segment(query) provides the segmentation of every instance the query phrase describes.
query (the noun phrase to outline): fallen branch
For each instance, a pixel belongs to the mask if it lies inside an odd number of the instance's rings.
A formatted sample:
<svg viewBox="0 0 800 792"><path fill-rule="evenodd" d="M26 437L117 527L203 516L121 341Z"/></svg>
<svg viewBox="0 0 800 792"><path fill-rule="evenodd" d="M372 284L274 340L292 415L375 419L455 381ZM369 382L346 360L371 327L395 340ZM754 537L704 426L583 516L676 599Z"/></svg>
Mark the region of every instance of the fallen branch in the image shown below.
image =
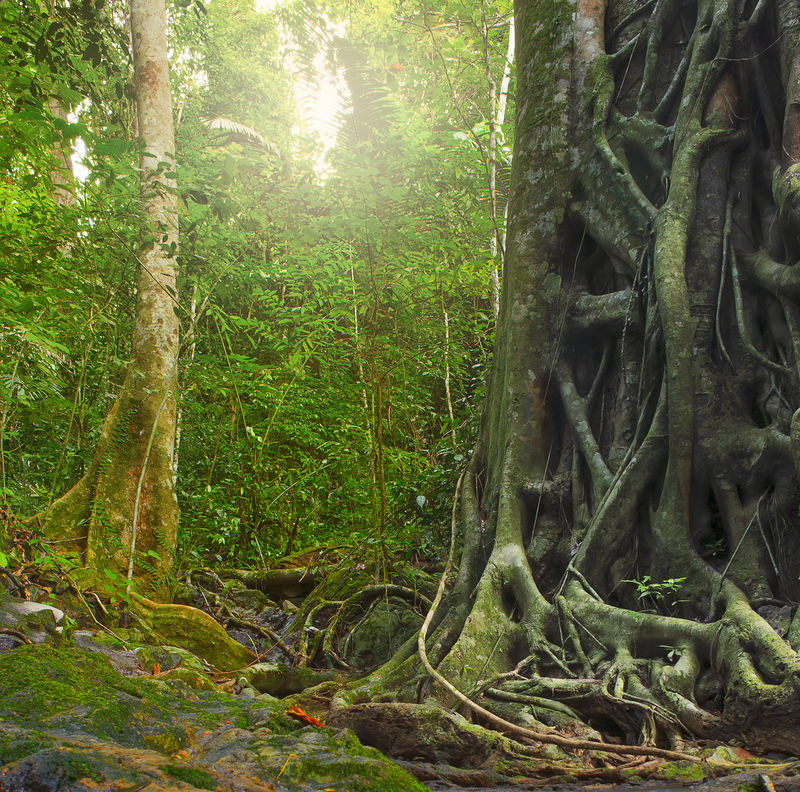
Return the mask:
<svg viewBox="0 0 800 792"><path fill-rule="evenodd" d="M20 642L31 646L32 642L27 636L20 632L11 628L0 628L0 634L5 634L9 635Z"/></svg>
<svg viewBox="0 0 800 792"><path fill-rule="evenodd" d="M279 647L289 658L294 658L294 653L288 645L283 641L279 635L269 628L246 620L240 619L232 615L228 607L223 604L224 611L228 614L226 617L226 626L229 625L256 632L263 637L273 641L275 645L271 648Z"/></svg>

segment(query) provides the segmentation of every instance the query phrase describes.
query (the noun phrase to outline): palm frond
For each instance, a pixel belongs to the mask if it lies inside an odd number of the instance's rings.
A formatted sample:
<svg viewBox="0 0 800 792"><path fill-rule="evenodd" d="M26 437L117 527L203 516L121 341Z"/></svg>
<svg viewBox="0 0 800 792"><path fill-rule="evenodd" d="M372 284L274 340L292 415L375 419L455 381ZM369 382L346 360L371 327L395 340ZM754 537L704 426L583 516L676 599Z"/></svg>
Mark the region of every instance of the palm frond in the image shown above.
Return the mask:
<svg viewBox="0 0 800 792"><path fill-rule="evenodd" d="M280 157L281 153L275 145L263 137L259 132L252 128L228 118L218 117L202 119L202 123L209 129L224 133L216 143L228 144L234 142L246 145L255 146L264 150L276 157Z"/></svg>
<svg viewBox="0 0 800 792"><path fill-rule="evenodd" d="M246 138L257 142L263 145L268 144L263 136L254 129L231 119L220 117L216 117L203 120L203 124L209 129L220 130L237 134Z"/></svg>
<svg viewBox="0 0 800 792"><path fill-rule="evenodd" d="M371 67L364 47L350 40L336 36L332 41L335 63L343 77L349 92L349 107L341 115L342 132L349 133L356 139L367 139L373 132L389 127L396 120L399 108L396 98L375 69Z"/></svg>

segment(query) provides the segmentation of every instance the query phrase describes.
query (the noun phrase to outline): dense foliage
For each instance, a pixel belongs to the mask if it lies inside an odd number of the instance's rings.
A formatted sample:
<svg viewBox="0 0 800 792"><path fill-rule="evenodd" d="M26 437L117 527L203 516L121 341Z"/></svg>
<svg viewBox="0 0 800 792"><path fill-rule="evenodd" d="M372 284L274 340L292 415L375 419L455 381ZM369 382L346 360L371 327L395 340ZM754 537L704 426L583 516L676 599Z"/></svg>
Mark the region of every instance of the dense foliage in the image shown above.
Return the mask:
<svg viewBox="0 0 800 792"><path fill-rule="evenodd" d="M203 555L248 563L314 543L362 542L435 552L454 477L475 432L473 405L482 380L494 322L490 296L492 217L488 178L490 128L494 114L487 76L499 84L505 64L510 5L405 7L403 3L304 5L260 12L241 0L171 3L169 14L180 221L181 286L175 302L182 326L180 446L176 462L184 557ZM126 13L122 4L99 1L46 8L22 2L3 2L0 108L1 148L0 379L2 498L23 515L41 511L82 474L129 360L139 219L136 134ZM336 141L326 150L304 107L320 103L319 85L339 86L343 97L325 132ZM510 140L498 137L499 224ZM77 181L59 171L65 155L77 144L80 162Z"/></svg>

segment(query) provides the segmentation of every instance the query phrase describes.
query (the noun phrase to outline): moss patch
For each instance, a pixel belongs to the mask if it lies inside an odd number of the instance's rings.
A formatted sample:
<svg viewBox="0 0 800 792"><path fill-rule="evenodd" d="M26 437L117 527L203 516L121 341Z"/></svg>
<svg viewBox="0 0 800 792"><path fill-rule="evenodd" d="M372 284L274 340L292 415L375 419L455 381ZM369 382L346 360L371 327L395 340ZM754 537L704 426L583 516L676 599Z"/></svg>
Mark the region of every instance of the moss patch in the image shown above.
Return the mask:
<svg viewBox="0 0 800 792"><path fill-rule="evenodd" d="M199 769L181 765L167 764L160 767L168 775L176 779L192 785L198 788L212 790L217 789L217 781L207 773Z"/></svg>
<svg viewBox="0 0 800 792"><path fill-rule="evenodd" d="M194 690L184 681L145 677L130 679L119 675L104 655L75 648L61 649L45 646L24 646L0 657L0 764L12 790L41 779L59 779L60 789L82 778L107 785L123 779L127 783L162 776L203 789L219 789L228 792L251 789L256 782L299 792L314 784L340 792L424 792L424 788L376 750L364 747L350 732L305 727L285 715L284 705L266 705L216 692ZM165 758L192 744L191 754L180 754L186 762Z"/></svg>
<svg viewBox="0 0 800 792"><path fill-rule="evenodd" d="M161 742L165 750L173 750L187 743L190 733L174 719L175 700L166 686L144 679L128 679L118 674L105 656L76 649L56 650L46 646L26 646L0 658L0 717L20 725L56 727L72 732L81 731L125 745L151 745Z"/></svg>
<svg viewBox="0 0 800 792"><path fill-rule="evenodd" d="M363 746L351 732L327 729L319 730L307 728L299 735L294 754L283 768L277 768L278 772L283 771L280 780L303 785L312 782L339 792L369 792L374 789L383 792L425 792L426 788L393 763L387 761L378 750Z"/></svg>
<svg viewBox="0 0 800 792"><path fill-rule="evenodd" d="M102 762L98 762L94 756L74 748L70 747L58 750L45 750L36 754L36 766L39 777L47 778L58 783L51 788L58 789L65 789L83 779L89 779L96 782L104 780L104 767ZM38 789L44 788L36 784L29 788Z"/></svg>
<svg viewBox="0 0 800 792"><path fill-rule="evenodd" d="M219 690L219 687L206 675L196 670L190 668L178 667L163 673L160 679L163 681L179 681L186 685L190 688L196 690L212 691Z"/></svg>
<svg viewBox="0 0 800 792"><path fill-rule="evenodd" d="M672 762L664 764L659 770L658 776L664 779L685 782L702 781L704 778L704 768L702 764L689 762Z"/></svg>
<svg viewBox="0 0 800 792"><path fill-rule="evenodd" d="M13 762L40 750L50 742L47 737L37 732L30 732L23 734L5 732L0 726L0 766Z"/></svg>

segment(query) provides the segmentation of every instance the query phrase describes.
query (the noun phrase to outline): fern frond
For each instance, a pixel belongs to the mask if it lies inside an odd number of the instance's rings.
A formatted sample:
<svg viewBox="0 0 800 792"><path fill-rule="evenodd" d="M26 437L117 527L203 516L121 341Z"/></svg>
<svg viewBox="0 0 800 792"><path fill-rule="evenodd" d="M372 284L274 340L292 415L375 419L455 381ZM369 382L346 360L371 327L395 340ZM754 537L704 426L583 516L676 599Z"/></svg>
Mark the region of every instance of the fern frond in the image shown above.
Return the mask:
<svg viewBox="0 0 800 792"><path fill-rule="evenodd" d="M364 47L350 40L337 36L332 39L332 48L335 54L335 62L343 77L349 92L349 107L340 114L341 131L345 136L350 135L356 140L362 140L370 137L373 132L389 127L397 121L399 109L397 100L390 89L370 65L367 54Z"/></svg>

